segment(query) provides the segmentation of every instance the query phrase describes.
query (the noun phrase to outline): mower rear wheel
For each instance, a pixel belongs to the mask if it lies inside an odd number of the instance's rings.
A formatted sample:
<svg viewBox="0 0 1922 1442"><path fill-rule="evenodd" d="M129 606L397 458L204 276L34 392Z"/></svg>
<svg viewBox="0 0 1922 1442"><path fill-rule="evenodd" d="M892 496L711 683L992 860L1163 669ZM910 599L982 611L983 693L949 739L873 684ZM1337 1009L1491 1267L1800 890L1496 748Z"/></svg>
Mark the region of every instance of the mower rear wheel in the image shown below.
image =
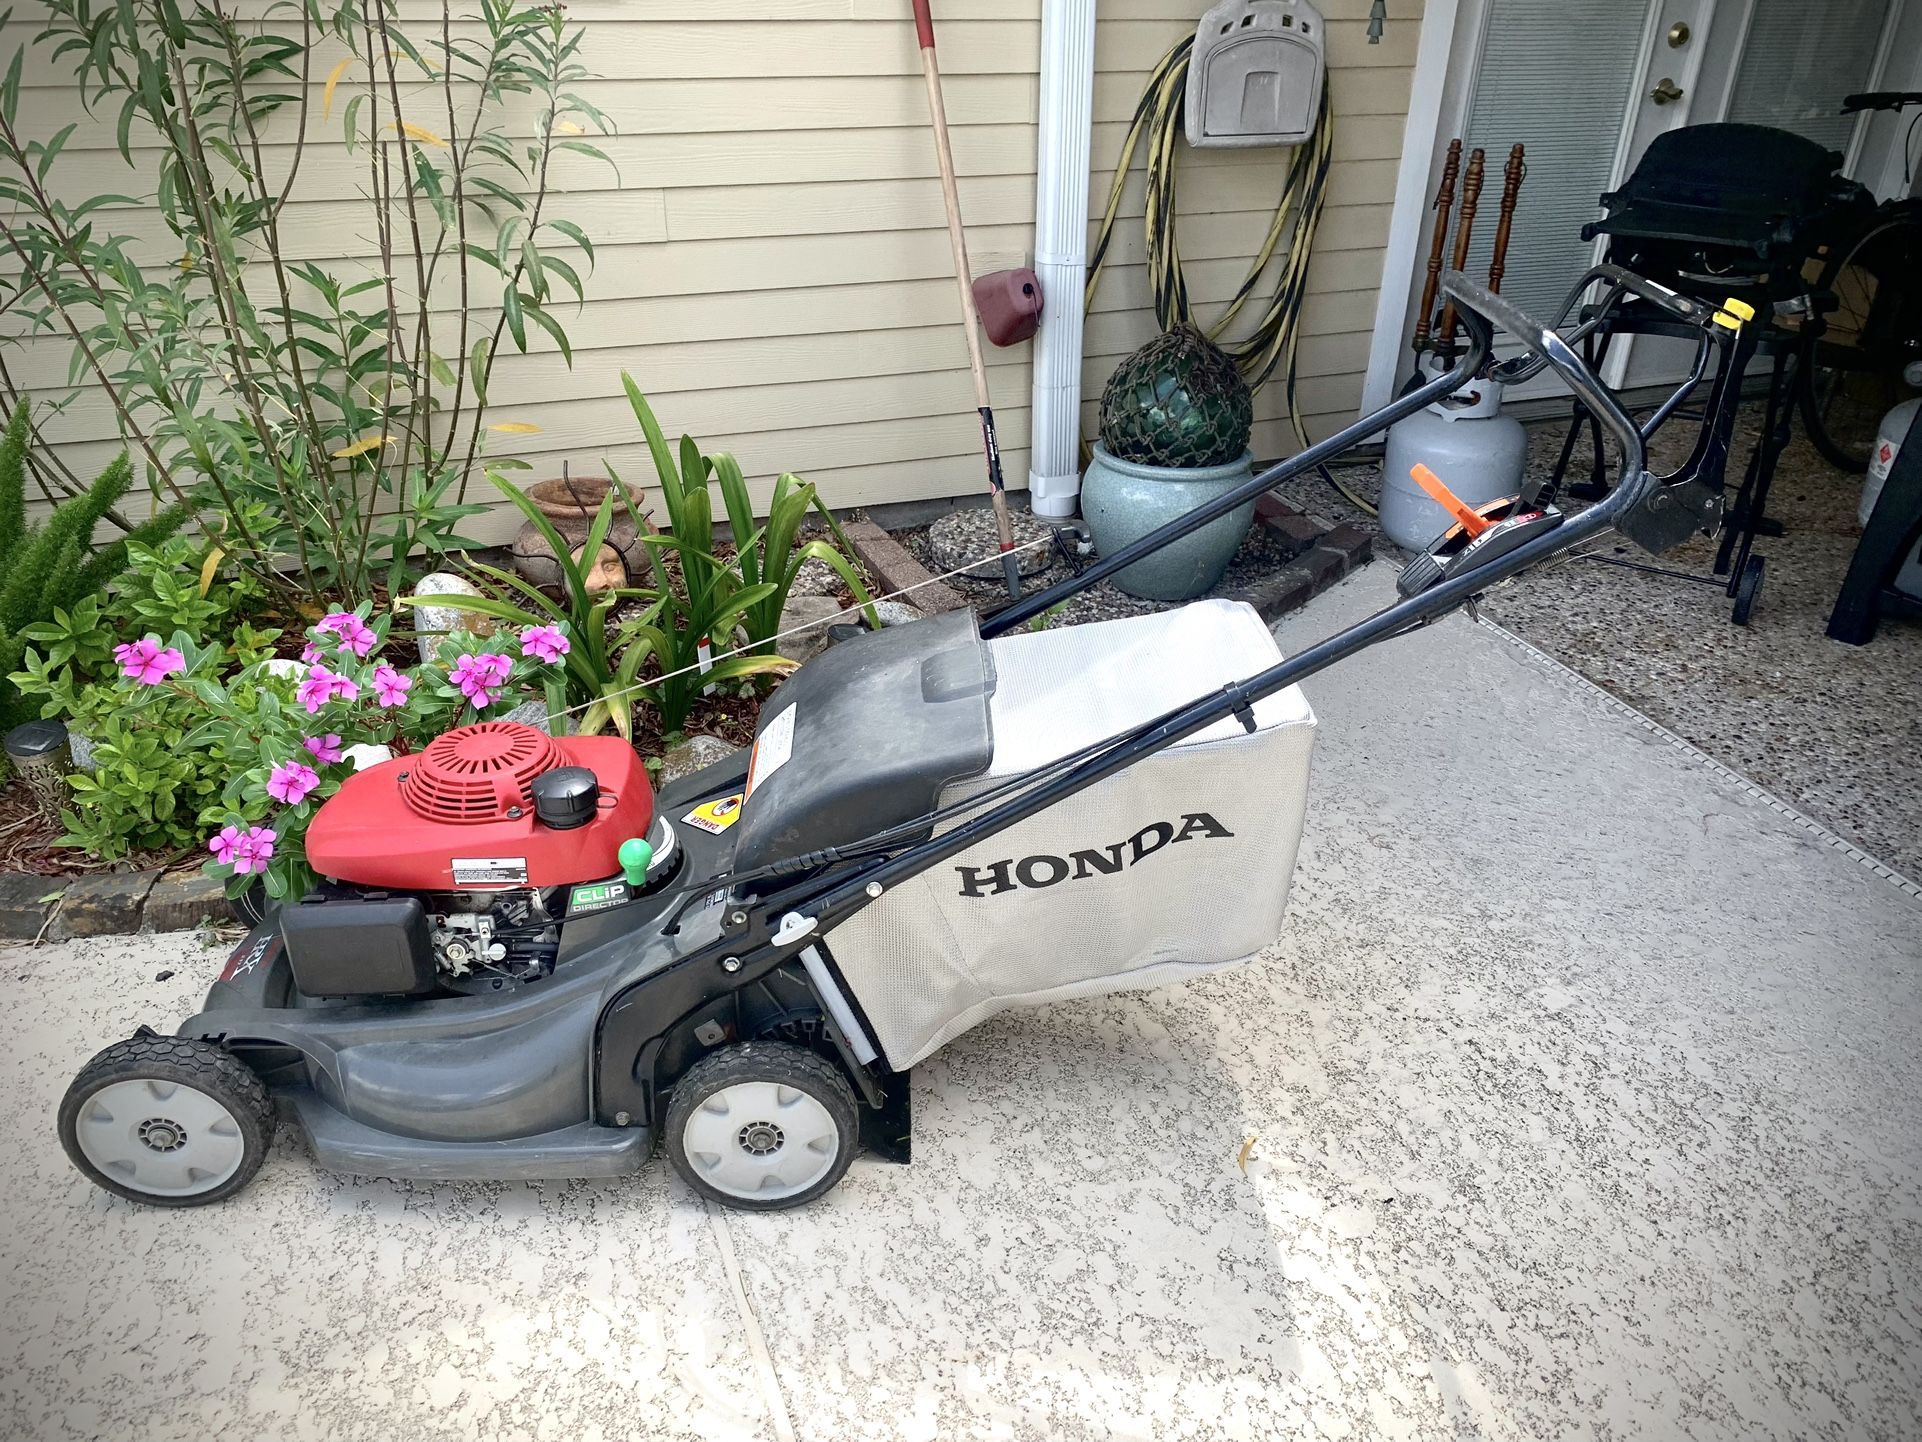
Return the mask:
<svg viewBox="0 0 1922 1442"><path fill-rule="evenodd" d="M123 1198L156 1206L194 1206L223 1200L251 1182L269 1152L275 1112L266 1086L243 1062L210 1042L145 1033L105 1048L82 1069L64 1096L57 1119L60 1141L76 1167L97 1185Z"/></svg>
<svg viewBox="0 0 1922 1442"><path fill-rule="evenodd" d="M698 1192L730 1207L769 1212L803 1205L831 1189L848 1169L859 1144L856 1100L845 1076L829 1060L787 1043L755 1041L712 1054L688 1070L675 1086L664 1126L669 1157L677 1172Z"/></svg>

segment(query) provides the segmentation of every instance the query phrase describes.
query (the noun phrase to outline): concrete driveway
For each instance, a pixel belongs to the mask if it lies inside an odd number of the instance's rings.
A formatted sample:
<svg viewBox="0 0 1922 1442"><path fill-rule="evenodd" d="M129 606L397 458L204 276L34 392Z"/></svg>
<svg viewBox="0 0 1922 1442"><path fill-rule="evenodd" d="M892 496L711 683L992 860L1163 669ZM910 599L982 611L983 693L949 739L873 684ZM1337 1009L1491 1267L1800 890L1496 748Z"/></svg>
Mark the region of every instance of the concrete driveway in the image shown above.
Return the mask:
<svg viewBox="0 0 1922 1442"><path fill-rule="evenodd" d="M143 1019L170 1022L216 970L220 953L181 937L0 951L11 1024L0 1052L4 1313L0 1320L0 1435L28 1438L1146 1438L1907 1438L1922 1430L1922 903L1494 634L1459 618L1335 670L1310 688L1323 722L1310 827L1287 931L1262 963L1182 988L1002 1019L963 1038L918 1073L915 1166L860 1163L823 1205L774 1217L711 1213L655 1165L627 1184L417 1185L326 1176L287 1137L252 1188L220 1209L138 1210L92 1189L68 1168L51 1133L56 1098L81 1060ZM1283 631L1284 646L1383 602L1389 577L1375 566Z"/></svg>

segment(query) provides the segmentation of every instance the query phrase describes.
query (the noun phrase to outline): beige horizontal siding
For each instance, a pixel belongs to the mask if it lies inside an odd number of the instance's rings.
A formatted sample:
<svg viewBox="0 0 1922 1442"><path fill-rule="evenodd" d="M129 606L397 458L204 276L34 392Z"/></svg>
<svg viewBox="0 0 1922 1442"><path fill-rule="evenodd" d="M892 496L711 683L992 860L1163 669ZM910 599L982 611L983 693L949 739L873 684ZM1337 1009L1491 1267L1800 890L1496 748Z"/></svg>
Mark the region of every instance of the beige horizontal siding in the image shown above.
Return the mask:
<svg viewBox="0 0 1922 1442"><path fill-rule="evenodd" d="M557 306L576 351L571 371L545 336L502 362L493 386L496 419L536 423L539 433L489 439L494 453L528 460L535 473L613 465L632 481L650 473L618 381L626 370L651 394L665 425L735 451L762 491L780 469L806 473L837 507L977 491L983 474L908 0L573 0L568 13L589 27L583 59L598 75L583 90L618 126L601 144L619 171L574 155L556 163L554 213L580 222L598 246L586 307ZM1360 390L1401 141L1420 6L1398 0L1382 46L1363 43L1370 0L1324 0L1337 131L1330 192L1304 305L1299 402L1312 434L1352 417ZM941 54L975 271L1027 263L1032 241L1039 0L937 0ZM1267 225L1289 154L1277 151L1184 151L1179 164L1180 238L1193 294L1205 318L1233 293ZM1091 208L1100 214L1121 140L1150 68L1195 21L1194 0L1102 0L1098 30ZM317 82L299 186L284 223L292 255L342 267L364 265L374 253L359 192L367 161L326 142ZM1091 429L1102 382L1118 360L1154 334L1141 227L1143 182L1137 165L1086 333L1084 428ZM132 167L115 151L110 128L82 123L55 174L63 195L151 193L150 138L136 132ZM1009 477L1025 479L1030 370L1027 346L987 355ZM78 470L102 465L116 448L113 413L104 396L84 393L47 426ZM30 69L22 101L22 128L41 137L84 115L74 94ZM9 353L9 368L41 397L59 393L67 369L64 345L36 339ZM164 265L179 253L154 212L114 210L110 224L138 237L144 260ZM1257 450L1276 454L1294 445L1276 384L1257 397ZM282 113L266 133L269 169L292 157L293 116ZM437 314L458 307L458 277L443 273L431 299ZM505 514L475 531L503 536L513 528ZM438 15L437 5L403 0L404 14ZM440 103L424 83L412 104Z"/></svg>

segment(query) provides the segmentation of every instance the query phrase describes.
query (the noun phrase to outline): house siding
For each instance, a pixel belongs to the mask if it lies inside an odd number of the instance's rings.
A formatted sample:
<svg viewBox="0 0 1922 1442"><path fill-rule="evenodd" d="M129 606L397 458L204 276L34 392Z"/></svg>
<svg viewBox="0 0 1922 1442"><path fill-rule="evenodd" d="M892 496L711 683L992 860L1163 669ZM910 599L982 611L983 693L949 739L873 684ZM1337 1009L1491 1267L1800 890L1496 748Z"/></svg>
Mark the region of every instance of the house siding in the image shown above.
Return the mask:
<svg viewBox="0 0 1922 1442"><path fill-rule="evenodd" d="M837 508L975 492L982 483L979 443L908 0L573 0L568 13L587 24L584 63L599 77L582 88L619 129L603 143L620 176L583 157L566 157L553 212L579 221L599 249L584 309L559 308L576 352L571 371L542 336L531 355L503 358L492 385L496 417L539 424L539 434L491 438L492 450L528 459L535 475L599 472L604 458L632 482L652 475L619 383L625 369L649 395L665 426L734 452L762 492L779 470L802 472ZM1373 323L1421 10L1415 0L1395 0L1383 44L1364 43L1370 0L1325 0L1336 156L1303 315L1300 400L1311 434L1324 434L1355 414ZM940 0L936 16L961 198L975 273L1029 262L1032 242L1040 0ZM1181 242L1202 314L1231 295L1266 227L1288 158L1285 151L1184 151L1180 161ZM1128 118L1154 62L1196 22L1201 0L1103 0L1098 24L1091 212L1100 215ZM1084 431L1113 364L1155 332L1141 244L1142 179L1137 165L1086 333ZM353 201L365 161L310 146L288 222L296 253L313 259L368 258L371 249ZM1030 391L1029 346L987 352L1009 479L1026 478ZM117 447L106 397L87 393L48 426L78 469L101 464ZM127 170L104 133L82 130L61 162L61 192L130 189ZM11 359L14 376L49 396L66 376L65 347L36 341ZM1265 456L1293 447L1278 384L1257 396L1256 450ZM80 112L69 88L22 95L31 130L50 132ZM130 227L161 240L157 216ZM506 513L476 533L511 532Z"/></svg>

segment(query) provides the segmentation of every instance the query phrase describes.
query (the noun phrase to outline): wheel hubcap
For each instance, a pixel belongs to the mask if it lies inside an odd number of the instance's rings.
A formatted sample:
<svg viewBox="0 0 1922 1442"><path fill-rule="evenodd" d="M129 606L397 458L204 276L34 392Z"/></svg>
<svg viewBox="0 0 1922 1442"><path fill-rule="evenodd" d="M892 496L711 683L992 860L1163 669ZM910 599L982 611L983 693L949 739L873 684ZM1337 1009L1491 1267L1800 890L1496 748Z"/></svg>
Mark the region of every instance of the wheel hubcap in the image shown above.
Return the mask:
<svg viewBox="0 0 1922 1442"><path fill-rule="evenodd" d="M102 1174L128 1188L158 1196L188 1196L211 1190L231 1178L244 1160L245 1144L237 1119L219 1100L188 1085L154 1078L140 1078L111 1083L92 1094L82 1106L75 1126L80 1150Z"/></svg>
<svg viewBox="0 0 1922 1442"><path fill-rule="evenodd" d="M711 1185L730 1196L756 1200L776 1200L798 1194L820 1180L833 1165L842 1141L831 1114L816 1098L797 1088L770 1082L742 1082L716 1091L693 1110L683 1128L683 1148L695 1171Z"/></svg>

